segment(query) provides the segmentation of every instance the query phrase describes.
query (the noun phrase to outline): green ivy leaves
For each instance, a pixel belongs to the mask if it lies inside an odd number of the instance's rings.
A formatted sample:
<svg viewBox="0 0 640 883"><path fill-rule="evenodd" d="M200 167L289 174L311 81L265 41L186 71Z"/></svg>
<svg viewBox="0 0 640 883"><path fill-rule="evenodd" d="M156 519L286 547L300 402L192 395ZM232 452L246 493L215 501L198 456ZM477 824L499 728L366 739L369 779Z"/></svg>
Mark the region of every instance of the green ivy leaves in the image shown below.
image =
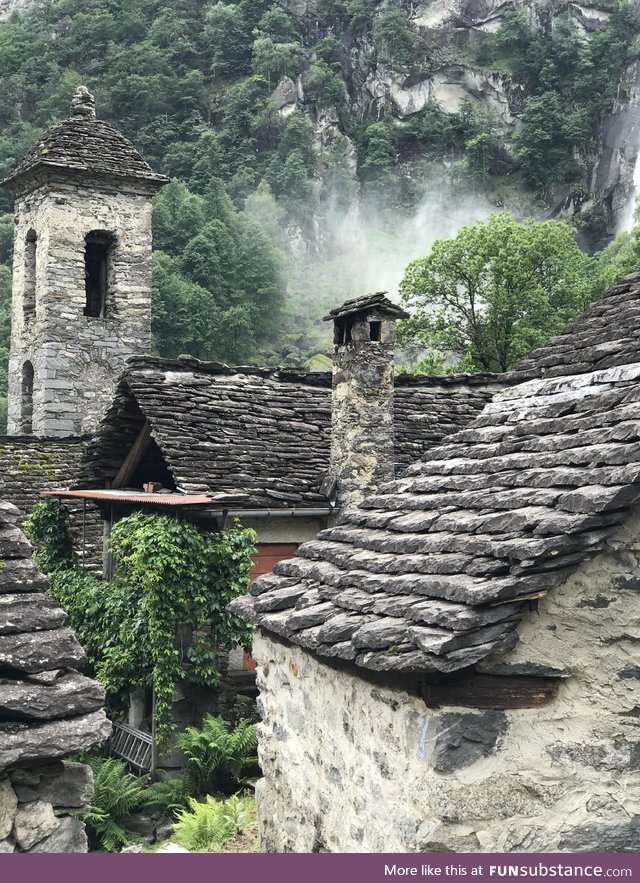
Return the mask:
<svg viewBox="0 0 640 883"><path fill-rule="evenodd" d="M137 512L115 523L109 543L115 564L116 578L107 584L77 567L67 512L59 503L38 503L26 525L31 537L40 544L37 556L39 564L50 576L50 592L69 615L69 625L76 630L95 672L113 703L135 686L152 686L155 693L156 738L160 749L167 747L172 736L171 709L175 686L185 676L211 688L219 683L223 658L233 645L250 646L251 634L246 624L228 612L227 604L247 589L254 550L255 532L236 527L221 534L205 534L191 523L167 516Z"/></svg>

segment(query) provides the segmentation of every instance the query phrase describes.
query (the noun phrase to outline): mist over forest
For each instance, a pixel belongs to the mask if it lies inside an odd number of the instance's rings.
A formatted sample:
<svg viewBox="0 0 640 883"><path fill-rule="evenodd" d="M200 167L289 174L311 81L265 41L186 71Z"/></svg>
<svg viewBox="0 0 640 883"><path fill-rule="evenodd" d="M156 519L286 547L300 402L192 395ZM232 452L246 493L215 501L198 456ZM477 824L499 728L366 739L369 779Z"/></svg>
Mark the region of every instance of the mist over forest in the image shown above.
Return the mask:
<svg viewBox="0 0 640 883"><path fill-rule="evenodd" d="M230 362L324 366L331 346L321 315L347 297L385 289L395 298L406 265L464 225L504 208L517 217L562 217L575 225L584 248L593 251L613 238L621 203L632 198L632 155L623 155L605 199L596 181L602 179L603 126L622 101L637 57L638 20L631 4L587 5L578 18L560 3L531 1L494 11L491 27L483 4L455 2L442 13L433 4L386 0L250 0L202 3L197 0L39 0L17 4L4 1L0 6L0 173L4 178L48 125L69 116L70 95L82 83L95 95L98 116L118 126L154 168L173 179L155 198L153 330L155 351L168 357L188 352L200 358ZM6 387L13 225L9 195L0 195L0 416ZM621 239L606 259L627 266L633 245Z"/></svg>

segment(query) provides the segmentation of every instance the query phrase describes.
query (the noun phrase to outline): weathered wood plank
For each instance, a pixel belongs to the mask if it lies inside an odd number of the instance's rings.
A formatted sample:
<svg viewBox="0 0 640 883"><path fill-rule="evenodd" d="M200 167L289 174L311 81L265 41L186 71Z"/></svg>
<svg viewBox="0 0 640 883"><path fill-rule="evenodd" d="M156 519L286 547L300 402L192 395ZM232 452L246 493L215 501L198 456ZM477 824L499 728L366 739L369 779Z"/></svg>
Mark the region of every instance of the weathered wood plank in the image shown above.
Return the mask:
<svg viewBox="0 0 640 883"><path fill-rule="evenodd" d="M523 676L500 676L476 674L455 680L448 680L435 684L423 682L421 686L421 695L427 706L434 709L443 706L457 706L484 709L506 710L511 709L540 707L551 703L557 696L561 679Z"/></svg>
<svg viewBox="0 0 640 883"><path fill-rule="evenodd" d="M111 487L115 489L124 487L132 476L145 453L149 445L151 438L151 429L149 421L146 420L139 434L112 482Z"/></svg>

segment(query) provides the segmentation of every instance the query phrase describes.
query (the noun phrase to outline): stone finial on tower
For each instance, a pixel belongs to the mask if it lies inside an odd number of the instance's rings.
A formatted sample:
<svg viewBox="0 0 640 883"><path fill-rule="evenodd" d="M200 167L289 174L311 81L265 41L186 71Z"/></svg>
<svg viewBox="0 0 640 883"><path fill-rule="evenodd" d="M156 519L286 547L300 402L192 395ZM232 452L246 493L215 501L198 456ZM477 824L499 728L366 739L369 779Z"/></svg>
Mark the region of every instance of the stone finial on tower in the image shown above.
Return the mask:
<svg viewBox="0 0 640 883"><path fill-rule="evenodd" d="M79 86L74 93L71 103L72 118L81 118L87 120L96 118L95 101L94 97L85 86Z"/></svg>
<svg viewBox="0 0 640 883"><path fill-rule="evenodd" d="M332 392L332 420L330 474L337 481L338 505L344 509L358 505L369 491L393 476L394 454L394 425L393 408L395 325L396 320L408 317L408 313L390 301L383 292L349 300L324 318L334 322L334 354Z"/></svg>

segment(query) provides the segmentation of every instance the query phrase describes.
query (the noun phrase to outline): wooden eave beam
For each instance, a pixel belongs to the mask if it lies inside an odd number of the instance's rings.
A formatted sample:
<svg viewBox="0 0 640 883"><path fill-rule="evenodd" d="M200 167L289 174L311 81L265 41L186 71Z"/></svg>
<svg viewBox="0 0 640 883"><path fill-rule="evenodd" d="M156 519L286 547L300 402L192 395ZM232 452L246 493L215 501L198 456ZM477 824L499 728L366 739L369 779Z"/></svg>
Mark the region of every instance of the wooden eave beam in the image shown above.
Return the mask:
<svg viewBox="0 0 640 883"><path fill-rule="evenodd" d="M137 468L148 448L151 440L151 429L149 421L146 419L144 424L134 443L130 449L111 484L111 488L114 489L125 487Z"/></svg>

